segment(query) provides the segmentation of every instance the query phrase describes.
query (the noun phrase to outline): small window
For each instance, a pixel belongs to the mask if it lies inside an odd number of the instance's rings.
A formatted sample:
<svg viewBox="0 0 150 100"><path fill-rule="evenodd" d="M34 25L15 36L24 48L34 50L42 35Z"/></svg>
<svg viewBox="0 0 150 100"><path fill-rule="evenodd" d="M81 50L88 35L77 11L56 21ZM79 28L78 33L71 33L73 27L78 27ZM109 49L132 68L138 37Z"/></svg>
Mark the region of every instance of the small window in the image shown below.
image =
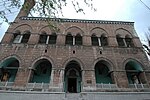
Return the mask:
<svg viewBox="0 0 150 100"><path fill-rule="evenodd" d="M94 35L91 36L92 45L95 46L99 46L98 37Z"/></svg>
<svg viewBox="0 0 150 100"><path fill-rule="evenodd" d="M82 38L80 34L77 34L75 37L75 45L82 45Z"/></svg>
<svg viewBox="0 0 150 100"><path fill-rule="evenodd" d="M122 38L119 36L116 37L118 45L118 46L122 47L126 45L125 44L123 38Z"/></svg>
<svg viewBox="0 0 150 100"><path fill-rule="evenodd" d="M133 42L131 38L125 38L126 43L127 47L134 47L134 46Z"/></svg>
<svg viewBox="0 0 150 100"><path fill-rule="evenodd" d="M22 39L21 42L22 43L27 43L29 39L30 35L31 34L24 34Z"/></svg>
<svg viewBox="0 0 150 100"><path fill-rule="evenodd" d="M20 43L22 36L21 34L14 34L14 38L13 43Z"/></svg>
<svg viewBox="0 0 150 100"><path fill-rule="evenodd" d="M66 43L64 44L73 45L73 36L71 34L67 34L66 39Z"/></svg>
<svg viewBox="0 0 150 100"><path fill-rule="evenodd" d="M42 34L41 36L40 34L39 43L46 43L47 39L47 35L46 34Z"/></svg>
<svg viewBox="0 0 150 100"><path fill-rule="evenodd" d="M106 37L102 35L100 38L101 44L101 46L108 46L108 44L107 37Z"/></svg>
<svg viewBox="0 0 150 100"><path fill-rule="evenodd" d="M56 44L57 37L56 33L52 33L54 34L50 35L49 42L47 43L52 44Z"/></svg>

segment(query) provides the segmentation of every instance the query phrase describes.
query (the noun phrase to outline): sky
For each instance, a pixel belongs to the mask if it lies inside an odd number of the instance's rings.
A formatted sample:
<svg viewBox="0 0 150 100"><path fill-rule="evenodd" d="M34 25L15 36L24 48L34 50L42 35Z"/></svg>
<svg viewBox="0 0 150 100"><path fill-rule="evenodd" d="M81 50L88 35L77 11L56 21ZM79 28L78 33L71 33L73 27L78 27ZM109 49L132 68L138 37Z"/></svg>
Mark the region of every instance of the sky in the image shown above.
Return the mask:
<svg viewBox="0 0 150 100"><path fill-rule="evenodd" d="M75 1L80 1L80 5L84 10L85 14L81 13L76 13L76 10L75 12L74 8L71 3L71 0L67 0L69 1L66 7L63 7L63 16L61 16L59 17L74 19L82 19L97 20L101 20L118 21L124 21L135 22L135 29L143 44L146 40L145 35L145 33L148 32L148 27L150 27L150 10L147 9L140 1L141 0L93 0L93 5L97 10L98 11L90 10L92 9L86 6L88 5L86 5L82 2L81 1L85 1L83 0L77 0ZM7 30L8 26L7 23L3 23L0 28L0 40L1 40L4 34ZM10 21L13 21L17 14L17 12L16 12L8 16ZM150 7L150 0L142 0L146 5ZM90 1L92 0L88 0L86 1Z"/></svg>

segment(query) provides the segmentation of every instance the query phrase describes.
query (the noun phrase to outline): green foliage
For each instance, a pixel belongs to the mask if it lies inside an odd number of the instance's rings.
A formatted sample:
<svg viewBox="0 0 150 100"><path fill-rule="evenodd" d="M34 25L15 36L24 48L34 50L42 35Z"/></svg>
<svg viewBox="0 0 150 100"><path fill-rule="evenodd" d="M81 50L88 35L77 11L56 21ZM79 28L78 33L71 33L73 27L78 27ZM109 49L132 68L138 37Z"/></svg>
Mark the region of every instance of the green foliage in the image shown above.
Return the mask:
<svg viewBox="0 0 150 100"><path fill-rule="evenodd" d="M13 13L13 8L17 8L17 9L21 7L21 0L2 0L0 3L0 7L4 9L1 9L0 12L0 17L3 21L8 22L9 22L7 15L11 13Z"/></svg>
<svg viewBox="0 0 150 100"><path fill-rule="evenodd" d="M144 49L149 56L150 56L150 26L148 29L148 33L147 31L145 34L147 41L147 43L148 45L143 44Z"/></svg>
<svg viewBox="0 0 150 100"><path fill-rule="evenodd" d="M62 8L66 6L67 6L69 0L34 0L35 4L36 5L32 8L31 12L34 12L31 14L30 12L31 16L33 16L35 12L37 16L37 13L39 17L43 17L54 18L61 16L59 15L63 16L63 13ZM0 3L0 7L3 7L4 9L5 10L0 10L0 16L2 20L3 18L3 21L8 22L9 22L8 18L9 19L7 15L9 14L13 14L13 12L14 12L12 8L20 9L21 7L26 11L28 11L30 6L30 2L29 4L28 1L29 0L2 0ZM91 8L91 9L95 11L97 10L93 7L92 0L71 0L72 4L72 5L74 8L74 9L77 13L82 12L84 15L84 8L82 7L80 3L81 1L85 3L84 4ZM25 4L23 6L22 3L23 1L27 1L27 3L23 3Z"/></svg>

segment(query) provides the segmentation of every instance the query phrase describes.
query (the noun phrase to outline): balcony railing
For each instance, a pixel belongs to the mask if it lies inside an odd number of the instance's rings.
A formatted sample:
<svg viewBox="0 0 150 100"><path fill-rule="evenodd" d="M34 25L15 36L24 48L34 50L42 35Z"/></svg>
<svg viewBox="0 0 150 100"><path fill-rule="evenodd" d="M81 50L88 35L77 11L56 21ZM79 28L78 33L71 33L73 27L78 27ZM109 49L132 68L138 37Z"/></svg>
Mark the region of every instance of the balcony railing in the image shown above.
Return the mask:
<svg viewBox="0 0 150 100"><path fill-rule="evenodd" d="M28 83L26 86L26 90L29 91L47 91L58 92L62 92L63 91L62 88L64 86L56 86L58 87L53 86L48 83Z"/></svg>
<svg viewBox="0 0 150 100"><path fill-rule="evenodd" d="M148 88L150 87L146 84L141 84L143 83L139 84L129 84L129 88L142 89Z"/></svg>
<svg viewBox="0 0 150 100"><path fill-rule="evenodd" d="M44 91L48 90L50 86L49 83L29 83L26 85L26 89L29 90L40 90Z"/></svg>
<svg viewBox="0 0 150 100"><path fill-rule="evenodd" d="M13 88L13 86L14 82L0 82L0 89L9 89Z"/></svg>
<svg viewBox="0 0 150 100"><path fill-rule="evenodd" d="M63 89L63 85L62 85L58 87L51 86L49 83L28 83L25 87L21 88L25 91L47 91L60 92L64 91ZM15 88L14 83L15 82L0 82L0 90L11 90L16 89L19 87ZM118 84L106 84L100 83L102 84L96 84L96 89L118 89L120 88L116 85ZM129 84L128 88L131 89L149 89L149 88L148 84Z"/></svg>
<svg viewBox="0 0 150 100"><path fill-rule="evenodd" d="M102 84L96 84L97 89L114 89L118 88L117 84L106 84L100 83Z"/></svg>

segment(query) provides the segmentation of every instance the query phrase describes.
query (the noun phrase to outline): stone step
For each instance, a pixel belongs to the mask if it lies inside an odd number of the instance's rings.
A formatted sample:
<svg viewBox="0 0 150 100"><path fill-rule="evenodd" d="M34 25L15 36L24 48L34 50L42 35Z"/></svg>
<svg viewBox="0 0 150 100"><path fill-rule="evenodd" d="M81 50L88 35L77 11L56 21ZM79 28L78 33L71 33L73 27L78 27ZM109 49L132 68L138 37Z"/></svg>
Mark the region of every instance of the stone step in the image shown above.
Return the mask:
<svg viewBox="0 0 150 100"><path fill-rule="evenodd" d="M79 93L66 93L65 96L66 100L82 100L81 94Z"/></svg>

